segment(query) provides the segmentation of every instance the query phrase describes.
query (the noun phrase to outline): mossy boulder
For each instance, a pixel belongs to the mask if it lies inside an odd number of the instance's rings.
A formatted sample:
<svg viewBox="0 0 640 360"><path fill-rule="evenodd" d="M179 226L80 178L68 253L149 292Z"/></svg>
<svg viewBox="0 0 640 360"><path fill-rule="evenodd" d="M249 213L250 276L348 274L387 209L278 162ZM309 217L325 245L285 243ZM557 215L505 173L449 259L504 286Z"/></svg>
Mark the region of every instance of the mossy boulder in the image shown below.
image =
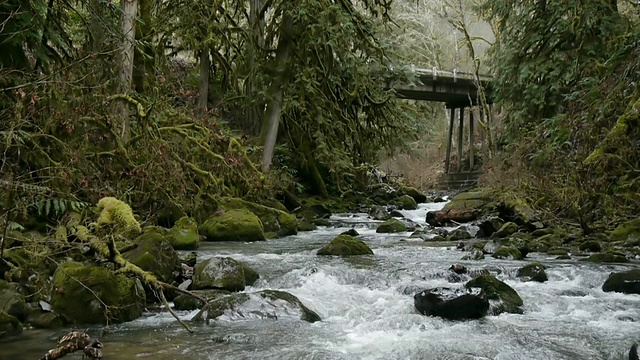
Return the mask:
<svg viewBox="0 0 640 360"><path fill-rule="evenodd" d="M464 228L459 228L451 231L447 236L447 240L452 241L463 240L472 238L472 236L469 232L469 231Z"/></svg>
<svg viewBox="0 0 640 360"><path fill-rule="evenodd" d="M28 324L37 329L51 329L63 327L67 323L64 317L56 313L48 311L44 311L37 309L39 310L34 310L29 313L25 321Z"/></svg>
<svg viewBox="0 0 640 360"><path fill-rule="evenodd" d="M370 209L368 214L372 219L377 220L385 221L391 219L392 217L385 206L379 205L373 205Z"/></svg>
<svg viewBox="0 0 640 360"><path fill-rule="evenodd" d="M557 256L562 255L568 255L569 251L569 249L562 247L553 247L547 249L546 252L549 255Z"/></svg>
<svg viewBox="0 0 640 360"><path fill-rule="evenodd" d="M591 255L587 259L588 262L597 263L625 263L630 261L623 255L610 252L606 252L604 253L599 253Z"/></svg>
<svg viewBox="0 0 640 360"><path fill-rule="evenodd" d="M333 239L326 245L317 252L317 255L335 255L340 256L363 255L369 255L374 253L364 242L349 235L339 235Z"/></svg>
<svg viewBox="0 0 640 360"><path fill-rule="evenodd" d="M408 195L403 195L393 200L392 203L398 207L399 209L406 210L413 210L417 209L417 203L414 199L414 198Z"/></svg>
<svg viewBox="0 0 640 360"><path fill-rule="evenodd" d="M395 233L402 232L406 231L406 225L401 221L394 218L393 218L386 221L377 227L376 232L379 233Z"/></svg>
<svg viewBox="0 0 640 360"><path fill-rule="evenodd" d="M172 247L176 250L195 250L199 247L200 237L198 230L198 225L194 218L187 217L181 217L169 231L166 237Z"/></svg>
<svg viewBox="0 0 640 360"><path fill-rule="evenodd" d="M491 235L492 238L505 238L517 232L518 230L518 225L513 222L508 222L504 224L496 231L496 232Z"/></svg>
<svg viewBox="0 0 640 360"><path fill-rule="evenodd" d="M471 252L461 258L461 260L483 260L485 257L483 252L479 250L472 250Z"/></svg>
<svg viewBox="0 0 640 360"><path fill-rule="evenodd" d="M198 299L194 297L187 294L180 294L173 300L175 309L189 311L199 309L203 307L205 303ZM194 290L193 293L203 298L208 302L228 295L231 293L225 290Z"/></svg>
<svg viewBox="0 0 640 360"><path fill-rule="evenodd" d="M640 245L640 218L636 218L636 219L626 222L618 226L609 236L609 240L613 242L624 242L624 246L636 246Z"/></svg>
<svg viewBox="0 0 640 360"><path fill-rule="evenodd" d="M144 270L152 273L160 280L166 282L171 282L175 276L173 273L175 269L179 268L180 264L180 260L175 250L163 235L150 231L142 234L136 239L137 247L124 253L123 257Z"/></svg>
<svg viewBox="0 0 640 360"><path fill-rule="evenodd" d="M602 248L600 244L597 240L588 240L579 245L579 249L582 251L595 252L599 252L603 249Z"/></svg>
<svg viewBox="0 0 640 360"><path fill-rule="evenodd" d="M12 316L16 317L19 321L24 321L27 311L25 299L21 294L19 294L13 286L1 280L0 281L0 311Z"/></svg>
<svg viewBox="0 0 640 360"><path fill-rule="evenodd" d="M544 282L548 280L548 277L545 271L546 267L542 263L538 262L532 262L520 268L517 272L517 277L522 279L525 281L529 281Z"/></svg>
<svg viewBox="0 0 640 360"><path fill-rule="evenodd" d="M251 286L258 280L259 276L255 271L248 266L230 257L215 257L195 265L194 270L193 283L192 285L193 289L218 289L232 291L243 291L246 286Z"/></svg>
<svg viewBox="0 0 640 360"><path fill-rule="evenodd" d="M298 230L301 231L305 232L308 231L313 231L317 229L317 226L314 224L306 220L300 220L298 223Z"/></svg>
<svg viewBox="0 0 640 360"><path fill-rule="evenodd" d="M482 274L463 285L467 288L480 288L486 295L490 301L491 307L490 311L494 316L504 312L519 314L523 312L522 309L523 302L521 298L515 290L505 283L499 280L493 276L488 274Z"/></svg>
<svg viewBox="0 0 640 360"><path fill-rule="evenodd" d="M23 328L22 325L18 319L4 312L0 311L0 339L4 337L19 335L22 331Z"/></svg>
<svg viewBox="0 0 640 360"><path fill-rule="evenodd" d="M51 304L54 310L63 315L72 322L86 324L93 324L118 323L134 320L142 315L145 302L145 292L139 281L99 266L86 266L77 262L68 262L60 265L54 274L52 282L52 291Z"/></svg>
<svg viewBox="0 0 640 360"><path fill-rule="evenodd" d="M423 194L417 189L413 187L404 187L400 188L399 193L409 196L417 203L423 203L427 202L427 196Z"/></svg>
<svg viewBox="0 0 640 360"><path fill-rule="evenodd" d="M295 215L286 212L281 210L243 200L238 198L224 197L220 199L220 205L223 210L237 210L244 209L250 211L259 218L263 226L263 231L266 233L274 233L278 236L296 235L298 230L298 223Z"/></svg>
<svg viewBox="0 0 640 360"><path fill-rule="evenodd" d="M524 257L521 252L517 249L512 247L501 246L493 252L492 257L499 259L520 260L522 260Z"/></svg>
<svg viewBox="0 0 640 360"><path fill-rule="evenodd" d="M640 269L634 269L623 272L615 273L611 273L603 285L601 289L605 292L619 292L629 294L640 294Z"/></svg>
<svg viewBox="0 0 640 360"><path fill-rule="evenodd" d="M219 298L209 303L194 317L194 321L212 320L224 315L229 318L234 320L255 319L272 319L289 318L293 317L305 321L312 322L321 321L320 316L302 303L298 298L291 294L286 292L274 290L264 290L253 293L238 293Z"/></svg>
<svg viewBox="0 0 640 360"><path fill-rule="evenodd" d="M253 213L245 209L229 210L218 216L214 215L207 220L200 226L199 231L207 241L236 241L249 242L266 240L263 225L258 217Z"/></svg>

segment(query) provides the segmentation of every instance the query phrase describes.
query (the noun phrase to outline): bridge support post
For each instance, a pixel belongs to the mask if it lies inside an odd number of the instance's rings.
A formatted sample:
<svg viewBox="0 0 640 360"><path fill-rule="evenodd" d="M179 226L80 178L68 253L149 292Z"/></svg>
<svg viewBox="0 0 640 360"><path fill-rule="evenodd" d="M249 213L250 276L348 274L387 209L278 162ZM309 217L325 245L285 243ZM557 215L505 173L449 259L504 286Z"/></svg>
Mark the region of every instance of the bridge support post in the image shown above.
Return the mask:
<svg viewBox="0 0 640 360"><path fill-rule="evenodd" d="M458 140L457 152L458 154L457 169L458 174L461 170L462 165L463 143L463 135L464 115L465 108L460 106L459 110L459 117Z"/></svg>
<svg viewBox="0 0 640 360"><path fill-rule="evenodd" d="M445 173L449 175L450 167L450 162L452 143L453 129L454 125L455 113L455 108L451 106L450 111L450 117L448 133L447 144L447 150L445 164Z"/></svg>
<svg viewBox="0 0 640 360"><path fill-rule="evenodd" d="M469 135L470 148L469 150L470 156L469 162L470 170L468 171L473 172L474 170L474 149L475 145L474 132L474 117L473 108L470 108L469 121L469 130L470 136Z"/></svg>

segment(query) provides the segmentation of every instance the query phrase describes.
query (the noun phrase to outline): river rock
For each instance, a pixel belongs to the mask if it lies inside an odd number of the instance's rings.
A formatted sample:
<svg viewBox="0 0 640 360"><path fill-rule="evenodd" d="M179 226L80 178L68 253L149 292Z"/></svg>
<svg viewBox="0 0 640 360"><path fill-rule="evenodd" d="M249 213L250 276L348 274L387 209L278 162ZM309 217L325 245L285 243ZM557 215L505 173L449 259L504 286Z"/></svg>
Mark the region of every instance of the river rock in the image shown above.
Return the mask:
<svg viewBox="0 0 640 360"><path fill-rule="evenodd" d="M60 265L53 275L51 303L54 311L63 315L72 322L78 323L91 324L119 323L133 320L141 316L144 308L145 300L145 292L139 281L99 266L86 266L77 262L68 262Z"/></svg>
<svg viewBox="0 0 640 360"><path fill-rule="evenodd" d="M640 294L640 269L633 269L623 272L611 273L603 285L601 289L605 292L619 292L627 294Z"/></svg>
<svg viewBox="0 0 640 360"><path fill-rule="evenodd" d="M486 315L489 308L489 302L481 289L468 289L439 287L439 288L426 289L414 295L414 308L423 315L440 317L451 320L458 320L479 319Z"/></svg>
<svg viewBox="0 0 640 360"><path fill-rule="evenodd" d="M403 214L399 211L394 209L395 210L391 210L389 214L390 214L391 217L398 218L405 218Z"/></svg>
<svg viewBox="0 0 640 360"><path fill-rule="evenodd" d="M10 284L3 280L0 280L0 311L17 318L18 320L23 321L25 318L27 312L27 308L26 304L25 299L22 295L18 293L14 286Z"/></svg>
<svg viewBox="0 0 640 360"><path fill-rule="evenodd" d="M218 289L232 291L243 291L246 286L251 286L259 279L259 275L252 269L248 266L230 257L214 257L195 265L192 288L197 290L200 289Z"/></svg>
<svg viewBox="0 0 640 360"><path fill-rule="evenodd" d="M413 200L417 203L423 203L427 202L427 196L421 193L420 191L413 187L401 187L400 192L413 198Z"/></svg>
<svg viewBox="0 0 640 360"><path fill-rule="evenodd" d="M406 226L402 221L395 219L389 219L382 224L376 229L376 233L395 233L402 232L406 231Z"/></svg>
<svg viewBox="0 0 640 360"><path fill-rule="evenodd" d="M517 232L518 228L517 224L516 224L512 222L508 222L499 227L501 228L491 235L492 238L505 238Z"/></svg>
<svg viewBox="0 0 640 360"><path fill-rule="evenodd" d="M48 311L44 311L37 309L30 311L25 321L25 322L37 329L53 329L62 327L66 325L66 321L64 317L56 313Z"/></svg>
<svg viewBox="0 0 640 360"><path fill-rule="evenodd" d="M378 220L383 221L390 220L391 216L388 212L385 206L377 205L373 205L370 210L369 213L370 218L374 220Z"/></svg>
<svg viewBox="0 0 640 360"><path fill-rule="evenodd" d="M486 218L478 223L479 230L477 236L478 238L489 237L501 228L505 224L504 220L496 216L491 216Z"/></svg>
<svg viewBox="0 0 640 360"><path fill-rule="evenodd" d="M187 217L181 217L169 231L166 237L172 247L176 250L196 250L199 246L200 236L198 230L198 225L194 218Z"/></svg>
<svg viewBox="0 0 640 360"><path fill-rule="evenodd" d="M403 195L392 201L392 204L397 206L399 209L404 210L413 210L417 209L417 204L415 200L411 196L407 195Z"/></svg>
<svg viewBox="0 0 640 360"><path fill-rule="evenodd" d="M463 240L472 238L472 236L469 232L469 231L464 228L458 228L453 230L448 234L447 239L448 241L452 241Z"/></svg>
<svg viewBox="0 0 640 360"><path fill-rule="evenodd" d="M159 280L170 283L174 278L174 270L179 269L180 264L180 260L176 252L169 242L162 235L152 231L146 231L136 239L137 247L129 251L122 254L124 258L146 271L153 273Z"/></svg>
<svg viewBox="0 0 640 360"><path fill-rule="evenodd" d="M529 281L544 282L548 280L548 277L545 271L546 267L542 263L536 262L532 262L518 269L517 273L517 277L525 281Z"/></svg>
<svg viewBox="0 0 640 360"><path fill-rule="evenodd" d="M523 302L517 292L507 284L488 274L483 274L471 280L465 284L465 288L478 288L482 289L486 296L490 301L492 315L498 315L504 312L519 314L523 312L522 308Z"/></svg>
<svg viewBox="0 0 640 360"><path fill-rule="evenodd" d="M18 319L0 310L0 338L17 335L21 333L23 328L22 325Z"/></svg>
<svg viewBox="0 0 640 360"><path fill-rule="evenodd" d="M220 199L220 207L225 210L248 210L259 218L265 233L271 235L270 237L296 235L298 230L297 227L298 223L295 215L286 212L281 210L247 201L238 198L224 197ZM321 210L321 205L309 207L309 211L314 211L322 216L316 218L323 218L330 216L330 212L325 208Z"/></svg>
<svg viewBox="0 0 640 360"><path fill-rule="evenodd" d="M356 230L352 228L352 229L346 231L341 233L340 235L348 235L353 237L361 235Z"/></svg>
<svg viewBox="0 0 640 360"><path fill-rule="evenodd" d="M473 250L461 258L461 260L483 260L485 257L483 252L479 250Z"/></svg>
<svg viewBox="0 0 640 360"><path fill-rule="evenodd" d="M613 242L623 242L625 246L636 246L640 245L640 217L633 220L623 223L616 228L609 236L609 240Z"/></svg>
<svg viewBox="0 0 640 360"><path fill-rule="evenodd" d="M597 253L590 256L587 259L588 262L597 263L625 263L630 261L622 254L615 253L609 252L603 253Z"/></svg>
<svg viewBox="0 0 640 360"><path fill-rule="evenodd" d="M442 226L442 224L436 219L437 213L436 211L428 211L426 214L425 222L429 225L436 227Z"/></svg>
<svg viewBox="0 0 640 360"><path fill-rule="evenodd" d="M214 215L207 220L200 226L199 231L204 236L207 241L237 241L248 242L266 240L263 225L258 217L251 212L245 209L228 210L218 216Z"/></svg>
<svg viewBox="0 0 640 360"><path fill-rule="evenodd" d="M298 230L301 231L305 232L308 231L313 231L317 229L317 226L314 224L308 221L303 219L298 222Z"/></svg>
<svg viewBox="0 0 640 360"><path fill-rule="evenodd" d="M174 304L174 308L177 310L189 311L199 309L203 307L205 303L198 299L190 295L186 294L180 294L173 300ZM203 298L208 301L214 300L228 295L231 293L225 290L195 290L191 292Z"/></svg>
<svg viewBox="0 0 640 360"><path fill-rule="evenodd" d="M579 249L582 251L595 252L599 252L603 249L602 248L600 244L597 240L588 240L579 245Z"/></svg>
<svg viewBox="0 0 640 360"><path fill-rule="evenodd" d="M317 255L335 255L340 256L363 255L370 255L374 253L364 242L349 235L339 235L333 239L326 245L317 252Z"/></svg>
<svg viewBox="0 0 640 360"><path fill-rule="evenodd" d="M522 260L524 257L518 249L511 247L502 246L497 249L496 249L492 255L492 257L499 259L518 260Z"/></svg>
<svg viewBox="0 0 640 360"><path fill-rule="evenodd" d="M320 316L302 303L298 298L291 294L286 292L274 290L264 290L259 292L249 293L238 293L219 298L209 303L194 317L194 321L212 320L220 317L224 315L226 319L231 320L295 318L310 322L315 322L321 320Z"/></svg>

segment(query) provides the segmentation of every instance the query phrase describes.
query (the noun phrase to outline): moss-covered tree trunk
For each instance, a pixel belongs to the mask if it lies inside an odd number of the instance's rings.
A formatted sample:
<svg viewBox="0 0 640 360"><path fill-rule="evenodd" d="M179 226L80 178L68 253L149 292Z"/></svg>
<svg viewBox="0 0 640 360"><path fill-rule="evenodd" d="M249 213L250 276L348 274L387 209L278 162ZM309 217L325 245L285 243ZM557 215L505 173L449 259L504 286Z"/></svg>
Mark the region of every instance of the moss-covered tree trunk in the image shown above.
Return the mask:
<svg viewBox="0 0 640 360"><path fill-rule="evenodd" d="M144 44L140 47L136 47L134 57L133 82L135 90L139 93L144 92L146 86L153 79L154 71L153 65L154 61L154 51L151 45L152 23L152 0L139 0L140 22L136 29L136 39Z"/></svg>
<svg viewBox="0 0 640 360"><path fill-rule="evenodd" d="M208 49L202 49L200 56L200 67L199 90L199 95L196 108L197 113L200 117L204 116L207 111L208 100L209 86L210 61Z"/></svg>
<svg viewBox="0 0 640 360"><path fill-rule="evenodd" d="M264 15L261 10L266 0L250 0L249 20L250 34L246 57L247 79L245 85L246 106L247 110L246 122L245 129L253 134L258 135L261 128L261 123L264 113L264 103L258 99L256 83L255 78L257 58L264 46L265 41L264 36L264 30L265 24Z"/></svg>
<svg viewBox="0 0 640 360"><path fill-rule="evenodd" d="M271 83L269 90L269 95L270 99L268 103L260 136L260 140L264 145L264 151L262 161L262 167L264 171L269 170L272 160L277 137L283 102L283 87L286 77L286 66L289 59L291 50L293 46L293 17L289 14L285 14L280 28L278 45L276 51L276 73Z"/></svg>
<svg viewBox="0 0 640 360"><path fill-rule="evenodd" d="M138 0L122 0L121 32L123 37L120 68L119 85L121 93L128 93L131 89L134 60L135 38L135 24L137 16L137 12ZM117 102L117 113L121 122L121 138L125 144L130 136L130 130L128 104L124 102Z"/></svg>

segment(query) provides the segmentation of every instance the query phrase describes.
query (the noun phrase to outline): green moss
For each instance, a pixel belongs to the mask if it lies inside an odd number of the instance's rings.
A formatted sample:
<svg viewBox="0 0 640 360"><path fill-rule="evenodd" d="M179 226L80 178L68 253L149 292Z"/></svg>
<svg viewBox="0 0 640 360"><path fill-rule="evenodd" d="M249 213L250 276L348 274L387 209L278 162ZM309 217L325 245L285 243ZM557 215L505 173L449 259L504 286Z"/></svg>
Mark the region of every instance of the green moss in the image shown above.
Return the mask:
<svg viewBox="0 0 640 360"><path fill-rule="evenodd" d="M0 311L0 338L17 335L22 332L22 325L18 319L4 312Z"/></svg>
<svg viewBox="0 0 640 360"><path fill-rule="evenodd" d="M373 251L363 242L348 235L339 235L332 240L318 251L317 255L336 255L340 256L363 255L368 255L373 254Z"/></svg>
<svg viewBox="0 0 640 360"><path fill-rule="evenodd" d="M220 199L220 206L226 210L232 210L245 209L253 213L259 218L263 225L265 232L270 232L277 233L278 236L297 235L297 221L295 215L286 212L281 210L250 202L237 198L224 197Z"/></svg>
<svg viewBox="0 0 640 360"><path fill-rule="evenodd" d="M414 198L408 195L403 195L399 197L395 199L394 199L392 203L400 208L400 209L405 210L413 210L417 209L417 203L414 199Z"/></svg>
<svg viewBox="0 0 640 360"><path fill-rule="evenodd" d="M640 218L639 218L626 222L620 225L610 234L609 239L611 241L618 241L625 242L625 246L635 246L640 245Z"/></svg>
<svg viewBox="0 0 640 360"><path fill-rule="evenodd" d="M416 203L424 203L427 201L427 197L414 187L402 187L399 192L403 194L405 194L411 197L415 200Z"/></svg>
<svg viewBox="0 0 640 360"><path fill-rule="evenodd" d="M485 293L489 300L498 300L502 302L493 312L497 314L501 312L520 313L521 311L520 307L523 305L523 301L516 291L510 287L510 286L491 275L483 274L471 280L464 285L467 288L481 288Z"/></svg>
<svg viewBox="0 0 640 360"><path fill-rule="evenodd" d="M77 323L92 324L119 323L133 320L141 316L144 308L145 296L144 290L138 281L120 274L116 274L106 268L95 266L85 266L76 262L68 262L59 266L53 276L51 304L55 311L63 315L72 321Z"/></svg>
<svg viewBox="0 0 640 360"><path fill-rule="evenodd" d="M166 237L167 239L174 249L179 250L196 250L199 246L200 236L198 230L198 225L194 218L187 217L181 217L169 231Z"/></svg>
<svg viewBox="0 0 640 360"><path fill-rule="evenodd" d="M582 251L597 252L601 252L602 248L600 244L597 240L588 240L579 245L579 249Z"/></svg>
<svg viewBox="0 0 640 360"><path fill-rule="evenodd" d="M386 221L379 226L376 230L377 233L393 233L402 232L406 231L406 227L404 223L397 219L393 218Z"/></svg>
<svg viewBox="0 0 640 360"><path fill-rule="evenodd" d="M606 253L600 253L591 255L587 259L588 262L597 263L625 263L629 261L625 256L608 252Z"/></svg>
<svg viewBox="0 0 640 360"><path fill-rule="evenodd" d="M512 222L508 222L504 224L503 224L495 233L490 236L493 238L504 238L509 236L517 232L518 230L518 225Z"/></svg>
<svg viewBox="0 0 640 360"><path fill-rule="evenodd" d="M177 254L169 242L160 234L153 232L145 232L136 239L138 246L134 249L123 254L123 257L144 270L152 273L160 280L166 282L171 282L174 277L173 271L179 267L180 261Z"/></svg>
<svg viewBox="0 0 640 360"><path fill-rule="evenodd" d="M524 258L519 250L514 248L503 246L499 247L501 248L496 249L496 250L492 255L492 257L500 259L505 259L520 260Z"/></svg>
<svg viewBox="0 0 640 360"><path fill-rule="evenodd" d="M300 220L298 224L298 230L301 231L313 231L317 229L317 226L314 224L306 220Z"/></svg>
<svg viewBox="0 0 640 360"><path fill-rule="evenodd" d="M199 231L209 241L256 241L265 240L264 230L263 226L258 217L251 212L245 209L229 210L219 216L213 216L200 226Z"/></svg>
<svg viewBox="0 0 640 360"><path fill-rule="evenodd" d="M546 251L548 255L552 255L556 256L561 255L567 255L569 251L569 250L565 248L555 247L554 248L550 248Z"/></svg>
<svg viewBox="0 0 640 360"><path fill-rule="evenodd" d="M139 234L141 231L140 225L134 216L131 208L128 204L113 197L105 197L100 200L97 205L97 208L100 214L97 220L97 225L98 229L108 226L110 231L112 226L117 231L127 236Z"/></svg>

